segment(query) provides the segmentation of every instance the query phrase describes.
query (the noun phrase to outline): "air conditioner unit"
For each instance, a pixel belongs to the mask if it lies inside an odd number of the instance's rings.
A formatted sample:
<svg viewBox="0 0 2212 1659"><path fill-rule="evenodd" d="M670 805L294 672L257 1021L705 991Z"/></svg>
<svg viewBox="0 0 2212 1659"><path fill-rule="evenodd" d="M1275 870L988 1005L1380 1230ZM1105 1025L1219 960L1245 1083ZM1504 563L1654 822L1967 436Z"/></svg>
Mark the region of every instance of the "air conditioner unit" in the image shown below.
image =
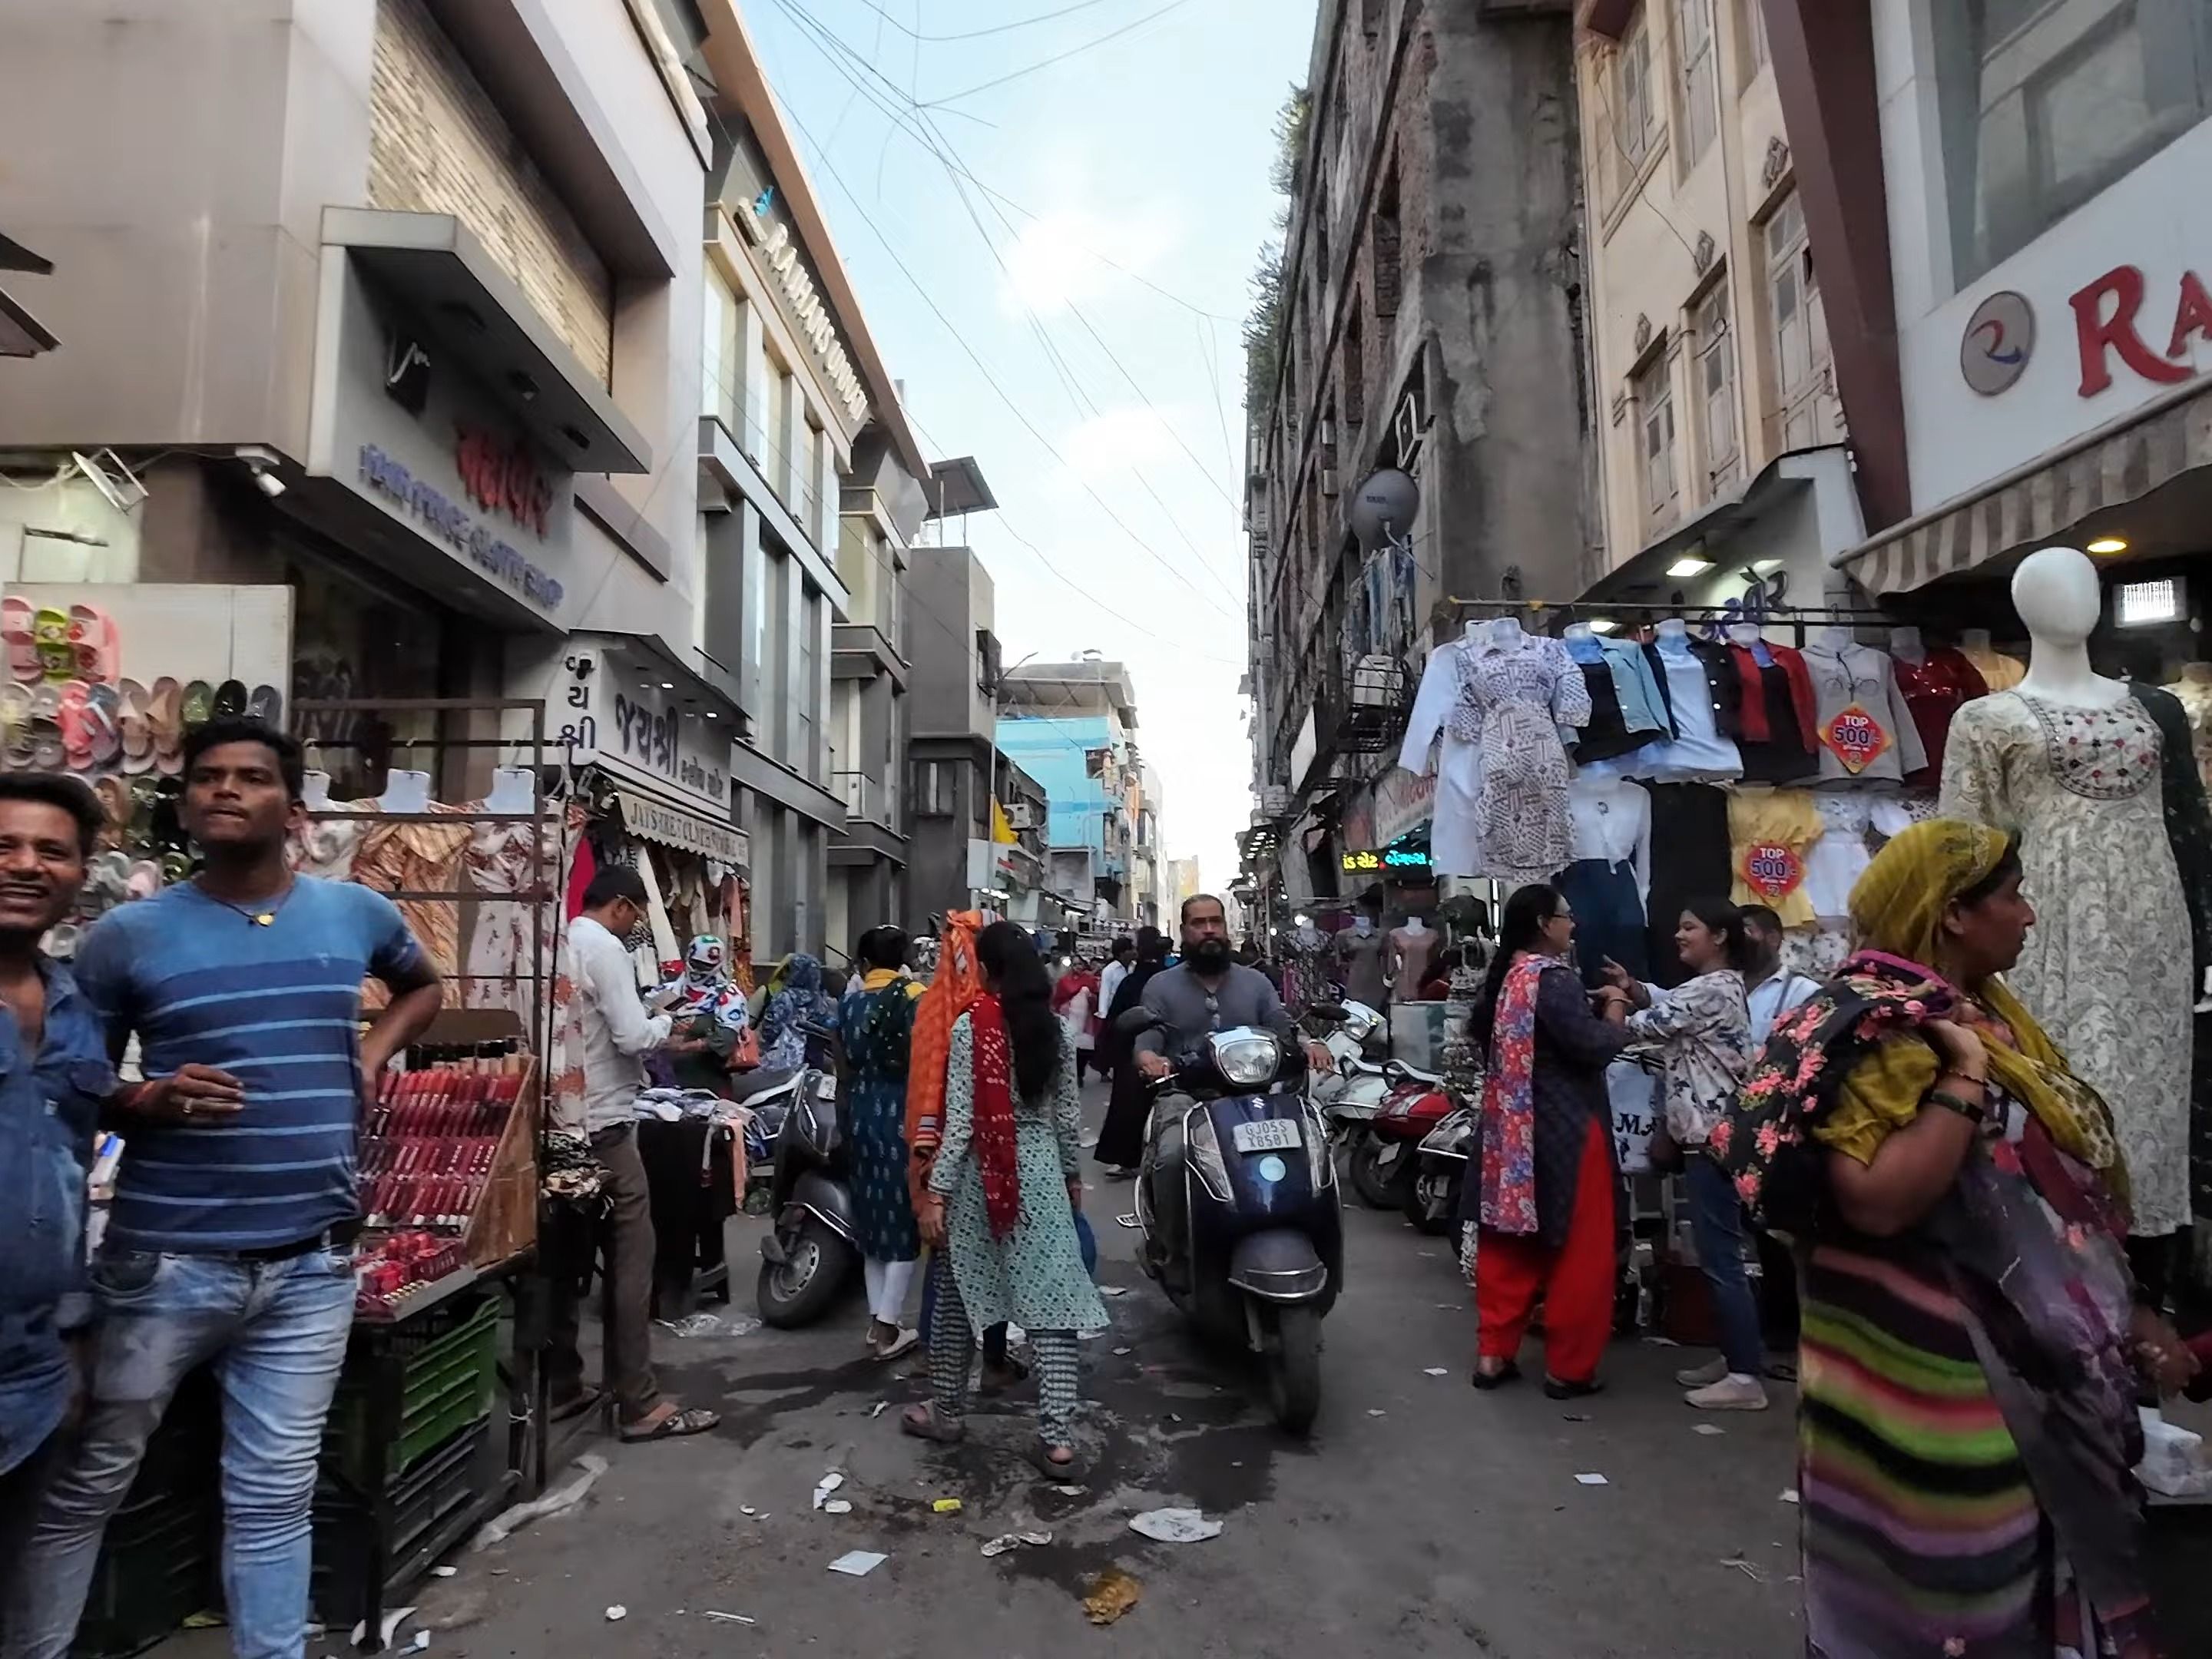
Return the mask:
<svg viewBox="0 0 2212 1659"><path fill-rule="evenodd" d="M1027 801L1015 801L1006 808L1006 815L1009 827L1018 831L1030 830L1037 828L1033 804Z"/></svg>

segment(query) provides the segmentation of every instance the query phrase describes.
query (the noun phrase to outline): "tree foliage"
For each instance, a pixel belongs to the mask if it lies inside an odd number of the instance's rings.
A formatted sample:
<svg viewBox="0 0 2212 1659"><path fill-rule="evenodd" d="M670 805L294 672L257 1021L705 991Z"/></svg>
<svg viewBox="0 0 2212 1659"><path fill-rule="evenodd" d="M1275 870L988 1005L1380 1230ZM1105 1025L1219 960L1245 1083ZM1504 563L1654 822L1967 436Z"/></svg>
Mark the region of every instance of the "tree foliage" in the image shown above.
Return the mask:
<svg viewBox="0 0 2212 1659"><path fill-rule="evenodd" d="M1247 356L1245 405L1249 428L1259 425L1279 375L1287 310L1286 233L1299 182L1299 169L1310 116L1311 99L1304 85L1291 86L1274 122L1276 152L1270 166L1270 185L1280 198L1275 215L1275 234L1263 244L1249 284L1252 298L1242 333Z"/></svg>

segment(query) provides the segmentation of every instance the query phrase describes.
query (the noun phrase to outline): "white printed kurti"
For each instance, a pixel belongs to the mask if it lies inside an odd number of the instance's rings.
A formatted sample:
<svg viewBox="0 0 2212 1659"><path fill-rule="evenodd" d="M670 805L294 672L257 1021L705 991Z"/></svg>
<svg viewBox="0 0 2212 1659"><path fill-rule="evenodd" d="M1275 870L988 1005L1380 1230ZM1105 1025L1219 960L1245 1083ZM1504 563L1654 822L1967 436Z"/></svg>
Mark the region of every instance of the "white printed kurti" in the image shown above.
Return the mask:
<svg viewBox="0 0 2212 1659"><path fill-rule="evenodd" d="M1547 879L1574 860L1573 839L1567 787L1571 770L1558 728L1587 725L1592 712L1587 683L1561 641L1522 633L1503 646L1481 631L1431 653L1400 759L1406 770L1438 775L1431 840L1433 866L1438 874L1492 878L1509 886ZM1442 756L1432 767L1430 745L1442 737Z"/></svg>
<svg viewBox="0 0 2212 1659"><path fill-rule="evenodd" d="M2192 960L2187 909L2162 817L2160 732L2132 696L2109 708L2081 708L2009 690L1965 704L1951 729L1942 783L1941 812L2020 833L2025 890L2038 915L2010 982L2079 1075L2100 1091L2112 1112L2130 1184L2135 1234L2164 1236L2189 1223L2188 1147Z"/></svg>

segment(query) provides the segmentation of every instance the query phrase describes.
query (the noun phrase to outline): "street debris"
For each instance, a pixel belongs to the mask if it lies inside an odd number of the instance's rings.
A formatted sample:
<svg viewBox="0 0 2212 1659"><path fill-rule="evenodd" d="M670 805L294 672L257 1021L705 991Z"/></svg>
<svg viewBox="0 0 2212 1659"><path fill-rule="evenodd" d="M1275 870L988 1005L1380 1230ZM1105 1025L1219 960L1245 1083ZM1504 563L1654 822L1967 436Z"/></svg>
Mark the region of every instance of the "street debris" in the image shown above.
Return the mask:
<svg viewBox="0 0 2212 1659"><path fill-rule="evenodd" d="M824 1512L832 1515L842 1515L851 1513L854 1506L849 1500L839 1498L828 1501L822 1506Z"/></svg>
<svg viewBox="0 0 2212 1659"><path fill-rule="evenodd" d="M1765 1583L1765 1575L1740 1554L1734 1557L1721 1559L1719 1565L1739 1571L1755 1583Z"/></svg>
<svg viewBox="0 0 2212 1659"><path fill-rule="evenodd" d="M986 1542L981 1547L981 1554L986 1558L994 1558L1024 1546L1041 1547L1051 1544L1054 1535L1048 1530L1024 1530L1001 1534Z"/></svg>
<svg viewBox="0 0 2212 1659"><path fill-rule="evenodd" d="M388 1648L398 1626L409 1619L416 1611L413 1604L395 1609L386 1610L383 1614L380 1627L380 1637L382 1645ZM356 1623L352 1631L350 1640L352 1646L357 1650L364 1641L368 1626L364 1620Z"/></svg>
<svg viewBox="0 0 2212 1659"><path fill-rule="evenodd" d="M589 1452L576 1459L576 1467L583 1472L568 1485L503 1510L483 1526L471 1542L471 1553L480 1552L499 1542L531 1521L568 1510L581 1501L609 1466L604 1455Z"/></svg>
<svg viewBox="0 0 2212 1659"><path fill-rule="evenodd" d="M1120 1568L1106 1568L1090 1580L1081 1604L1091 1623L1101 1626L1114 1624L1140 1601L1142 1586L1139 1581Z"/></svg>
<svg viewBox="0 0 2212 1659"><path fill-rule="evenodd" d="M1443 1377L1449 1374L1448 1368L1440 1366L1425 1368L1425 1375L1433 1377Z"/></svg>
<svg viewBox="0 0 2212 1659"><path fill-rule="evenodd" d="M1692 1425L1692 1432L1704 1436L1719 1436L1724 1434L1726 1431L1718 1425L1708 1423L1698 1423Z"/></svg>
<svg viewBox="0 0 2212 1659"><path fill-rule="evenodd" d="M1561 1421L1571 1423L1586 1423L1590 1420L1588 1413L1563 1413Z"/></svg>
<svg viewBox="0 0 2212 1659"><path fill-rule="evenodd" d="M757 1512L756 1508L750 1505L742 1505L740 1510L741 1514L749 1517L756 1516Z"/></svg>
<svg viewBox="0 0 2212 1659"><path fill-rule="evenodd" d="M734 1623L749 1626L757 1625L757 1619L744 1614L711 1610L702 1610L702 1616L712 1620Z"/></svg>
<svg viewBox="0 0 2212 1659"><path fill-rule="evenodd" d="M432 1576L442 1578L448 1578L457 1576L459 1569L450 1565L441 1565L430 1568Z"/></svg>
<svg viewBox="0 0 2212 1659"><path fill-rule="evenodd" d="M890 1402L887 1399L877 1402L870 1411L869 1417L871 1420L877 1419L886 1410Z"/></svg>
<svg viewBox="0 0 2212 1659"><path fill-rule="evenodd" d="M1778 1501L1793 1505L1800 1504L1800 1495L1798 1490L1793 1487L1784 1489L1779 1495Z"/></svg>
<svg viewBox="0 0 2212 1659"><path fill-rule="evenodd" d="M963 1507L963 1499L950 1497L933 1499L931 1506L933 1512L939 1515L952 1515L960 1513Z"/></svg>
<svg viewBox="0 0 2212 1659"><path fill-rule="evenodd" d="M1369 1408L1366 1413L1370 1418L1382 1418L1387 1414L1386 1411L1382 1408Z"/></svg>
<svg viewBox="0 0 2212 1659"><path fill-rule="evenodd" d="M1112 1351L1115 1356L1126 1356L1133 1352L1133 1347L1124 1346L1116 1347Z"/></svg>
<svg viewBox="0 0 2212 1659"><path fill-rule="evenodd" d="M852 1551L833 1560L829 1565L829 1571L856 1577L868 1575L889 1558L884 1553L867 1551Z"/></svg>
<svg viewBox="0 0 2212 1659"><path fill-rule="evenodd" d="M428 1629L417 1629L410 1645L412 1650L418 1652L425 1650L429 1647L431 1639Z"/></svg>
<svg viewBox="0 0 2212 1659"><path fill-rule="evenodd" d="M1130 1529L1157 1541L1186 1543L1206 1540L1221 1534L1224 1523L1207 1520L1200 1510L1185 1508L1165 1508L1137 1514L1129 1522Z"/></svg>
<svg viewBox="0 0 2212 1659"><path fill-rule="evenodd" d="M1061 1496L1080 1497L1088 1495L1088 1488L1079 1485L1062 1484L1054 1486L1052 1490Z"/></svg>
<svg viewBox="0 0 2212 1659"><path fill-rule="evenodd" d="M677 1321L654 1320L654 1326L678 1338L691 1339L744 1336L759 1328L761 1322L757 1318L700 1311Z"/></svg>
<svg viewBox="0 0 2212 1659"><path fill-rule="evenodd" d="M609 1606L605 1610L605 1617L607 1621L611 1622L620 1621L626 1618L628 1611L626 1606L617 1604Z"/></svg>
<svg viewBox="0 0 2212 1659"><path fill-rule="evenodd" d="M817 1484L813 1493L813 1507L817 1510L823 1509L828 1499L843 1483L844 1476L842 1472L833 1470L825 1474Z"/></svg>
<svg viewBox="0 0 2212 1659"><path fill-rule="evenodd" d="M1581 1473L1575 1475L1575 1479L1577 1483L1587 1486L1601 1486L1608 1485L1609 1481L1604 1474L1596 1473Z"/></svg>

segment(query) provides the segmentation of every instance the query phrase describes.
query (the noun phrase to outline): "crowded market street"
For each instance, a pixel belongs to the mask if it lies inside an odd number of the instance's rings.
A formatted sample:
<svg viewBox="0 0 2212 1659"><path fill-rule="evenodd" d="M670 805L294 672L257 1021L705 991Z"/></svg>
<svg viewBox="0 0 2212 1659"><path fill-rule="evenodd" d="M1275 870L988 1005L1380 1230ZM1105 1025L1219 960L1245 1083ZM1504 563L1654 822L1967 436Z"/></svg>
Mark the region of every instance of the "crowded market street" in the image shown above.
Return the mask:
<svg viewBox="0 0 2212 1659"><path fill-rule="evenodd" d="M1184 1323L1128 1258L1132 1233L1111 1224L1131 1188L1091 1175L1085 1203L1099 1233L1113 1330L1084 1344L1085 1409L1079 1431L1098 1460L1085 1493L1063 1497L1019 1460L1027 1405L978 1406L964 1447L932 1448L896 1432L895 1412L926 1387L860 1353L860 1310L810 1331L678 1340L657 1332L656 1360L673 1392L724 1413L720 1430L679 1445L599 1448L611 1466L576 1512L538 1522L413 1594L436 1654L791 1656L815 1644L927 1659L988 1650L1022 1659L1093 1640L1123 1656L1282 1659L1389 1653L1510 1659L1770 1659L1796 1648L1796 1510L1781 1499L1791 1480L1791 1413L1735 1416L1719 1426L1684 1408L1670 1378L1679 1351L1625 1340L1608 1356L1609 1391L1595 1400L1555 1404L1532 1389L1481 1396L1467 1387L1474 1321L1446 1242L1419 1237L1400 1218L1347 1205L1346 1292L1328 1322L1323 1416L1306 1444L1282 1433L1230 1370L1194 1347ZM1117 1565L1140 1583L1142 1599L1106 1633L1089 1630L1080 1602L1094 1575ZM1128 1530L1132 1514L1175 1504L1223 1522L1219 1537L1187 1544L1151 1542ZM759 1223L740 1217L730 1228L737 1314L747 1315ZM854 1549L890 1558L865 1579L830 1573L829 1562ZM988 1539L1034 1528L1054 1540L984 1559ZM815 1511L811 1490L834 1469L850 1514ZM1085 1091L1094 1121L1105 1090Z"/></svg>

